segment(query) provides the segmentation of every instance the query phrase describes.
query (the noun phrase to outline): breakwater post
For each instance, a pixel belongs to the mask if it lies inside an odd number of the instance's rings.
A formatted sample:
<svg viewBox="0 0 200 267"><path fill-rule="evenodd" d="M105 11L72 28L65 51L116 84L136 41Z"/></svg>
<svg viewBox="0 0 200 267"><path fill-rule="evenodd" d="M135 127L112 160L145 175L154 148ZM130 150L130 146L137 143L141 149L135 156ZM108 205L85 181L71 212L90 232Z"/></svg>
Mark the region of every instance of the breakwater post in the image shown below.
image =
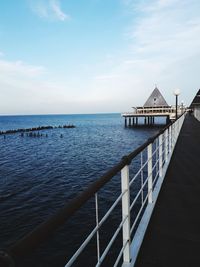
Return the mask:
<svg viewBox="0 0 200 267"><path fill-rule="evenodd" d="M62 125L64 126L58 125L60 126L42 126L30 128L22 129L24 128L12 130L0 131L0 135L4 135L4 139L5 137L5 135L10 134L21 133L22 138L24 135L24 133L39 131L46 130L62 128L65 129L74 128L77 126L73 125Z"/></svg>

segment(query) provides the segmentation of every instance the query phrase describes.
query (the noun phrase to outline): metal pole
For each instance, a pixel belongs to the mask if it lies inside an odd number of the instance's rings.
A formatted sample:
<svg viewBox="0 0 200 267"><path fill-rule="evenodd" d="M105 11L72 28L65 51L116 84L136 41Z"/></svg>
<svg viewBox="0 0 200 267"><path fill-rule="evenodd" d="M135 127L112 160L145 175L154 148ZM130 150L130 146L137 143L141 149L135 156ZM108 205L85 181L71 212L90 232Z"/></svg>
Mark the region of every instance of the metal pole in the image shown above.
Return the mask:
<svg viewBox="0 0 200 267"><path fill-rule="evenodd" d="M168 161L168 129L166 129L165 134L165 163L169 162Z"/></svg>
<svg viewBox="0 0 200 267"><path fill-rule="evenodd" d="M141 189L142 187L143 188L144 180L144 176L143 165L143 152L141 152L141 169L142 167L141 174ZM144 198L144 193L143 189L142 190L141 195L142 204L143 204Z"/></svg>
<svg viewBox="0 0 200 267"><path fill-rule="evenodd" d="M152 191L152 183L153 185L152 178L153 180L152 176L153 178L152 169L152 144L149 144L147 149L148 163L148 203L152 203L153 202Z"/></svg>
<svg viewBox="0 0 200 267"><path fill-rule="evenodd" d="M126 220L124 222L122 231L123 235L123 246L125 246L123 254L123 262L127 264L128 262L129 264L131 259L130 250L130 201L129 182L129 168L127 164L121 171L121 188L122 192L125 192L123 196L122 197L122 220Z"/></svg>
<svg viewBox="0 0 200 267"><path fill-rule="evenodd" d="M169 129L169 156L171 154L172 150L172 126L170 126Z"/></svg>
<svg viewBox="0 0 200 267"><path fill-rule="evenodd" d="M159 177L162 177L162 167L163 161L162 158L163 160L162 150L163 142L162 141L163 137L162 133L159 137Z"/></svg>
<svg viewBox="0 0 200 267"><path fill-rule="evenodd" d="M99 220L98 205L98 193L96 193L95 196L95 201L96 217L96 226L99 227ZM98 262L99 264L100 256L100 240L99 233L99 229L98 229L96 234L97 250L97 256Z"/></svg>
<svg viewBox="0 0 200 267"><path fill-rule="evenodd" d="M175 142L175 137L176 133L175 128L175 124L172 124L172 150L174 150Z"/></svg>
<svg viewBox="0 0 200 267"><path fill-rule="evenodd" d="M176 120L178 116L178 109L177 111L178 107L178 95L176 95Z"/></svg>

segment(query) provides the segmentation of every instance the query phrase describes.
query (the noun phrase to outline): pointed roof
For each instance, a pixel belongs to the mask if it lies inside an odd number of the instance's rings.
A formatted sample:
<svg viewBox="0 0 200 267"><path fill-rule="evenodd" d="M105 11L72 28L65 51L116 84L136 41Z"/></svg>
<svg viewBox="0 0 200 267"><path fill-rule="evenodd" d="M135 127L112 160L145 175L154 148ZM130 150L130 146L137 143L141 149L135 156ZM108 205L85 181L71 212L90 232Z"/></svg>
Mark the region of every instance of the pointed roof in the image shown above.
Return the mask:
<svg viewBox="0 0 200 267"><path fill-rule="evenodd" d="M163 106L169 106L163 96L160 92L158 88L156 86L155 88L150 96L146 102L145 101L144 107L153 107L160 106L158 107Z"/></svg>
<svg viewBox="0 0 200 267"><path fill-rule="evenodd" d="M190 108L196 106L196 105L200 105L200 88L193 100L190 106Z"/></svg>

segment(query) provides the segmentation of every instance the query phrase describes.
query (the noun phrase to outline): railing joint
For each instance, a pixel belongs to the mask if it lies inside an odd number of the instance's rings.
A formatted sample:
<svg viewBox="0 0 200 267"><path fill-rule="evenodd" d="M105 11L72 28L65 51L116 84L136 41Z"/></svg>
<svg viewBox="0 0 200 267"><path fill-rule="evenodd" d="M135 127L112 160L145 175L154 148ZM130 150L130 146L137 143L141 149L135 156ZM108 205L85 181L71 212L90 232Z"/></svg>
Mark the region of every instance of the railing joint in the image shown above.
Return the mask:
<svg viewBox="0 0 200 267"><path fill-rule="evenodd" d="M130 165L132 160L128 157L130 156L123 156L122 158L122 162L123 160L126 165Z"/></svg>
<svg viewBox="0 0 200 267"><path fill-rule="evenodd" d="M150 137L148 140L149 144L153 143L155 139L155 137Z"/></svg>

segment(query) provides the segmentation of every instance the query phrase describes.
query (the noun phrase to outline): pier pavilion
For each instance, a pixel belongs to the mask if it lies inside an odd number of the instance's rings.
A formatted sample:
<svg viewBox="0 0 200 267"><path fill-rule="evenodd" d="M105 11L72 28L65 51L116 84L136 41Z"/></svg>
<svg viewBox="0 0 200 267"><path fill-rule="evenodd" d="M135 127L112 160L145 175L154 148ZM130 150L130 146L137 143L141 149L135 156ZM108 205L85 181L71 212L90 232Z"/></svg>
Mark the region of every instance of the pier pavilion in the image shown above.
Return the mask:
<svg viewBox="0 0 200 267"><path fill-rule="evenodd" d="M125 127L129 127L138 126L139 124L139 119L143 121L143 125L151 126L155 125L155 118L158 117L165 117L166 119L166 124L170 122L171 121L175 120L176 116L176 106L169 106L166 101L165 99L157 87L155 87L155 88L145 103L142 107L133 107L133 111L124 113L122 115L125 119ZM184 109L183 105L179 106L178 104L177 109L177 111L178 115L182 114L184 110Z"/></svg>

